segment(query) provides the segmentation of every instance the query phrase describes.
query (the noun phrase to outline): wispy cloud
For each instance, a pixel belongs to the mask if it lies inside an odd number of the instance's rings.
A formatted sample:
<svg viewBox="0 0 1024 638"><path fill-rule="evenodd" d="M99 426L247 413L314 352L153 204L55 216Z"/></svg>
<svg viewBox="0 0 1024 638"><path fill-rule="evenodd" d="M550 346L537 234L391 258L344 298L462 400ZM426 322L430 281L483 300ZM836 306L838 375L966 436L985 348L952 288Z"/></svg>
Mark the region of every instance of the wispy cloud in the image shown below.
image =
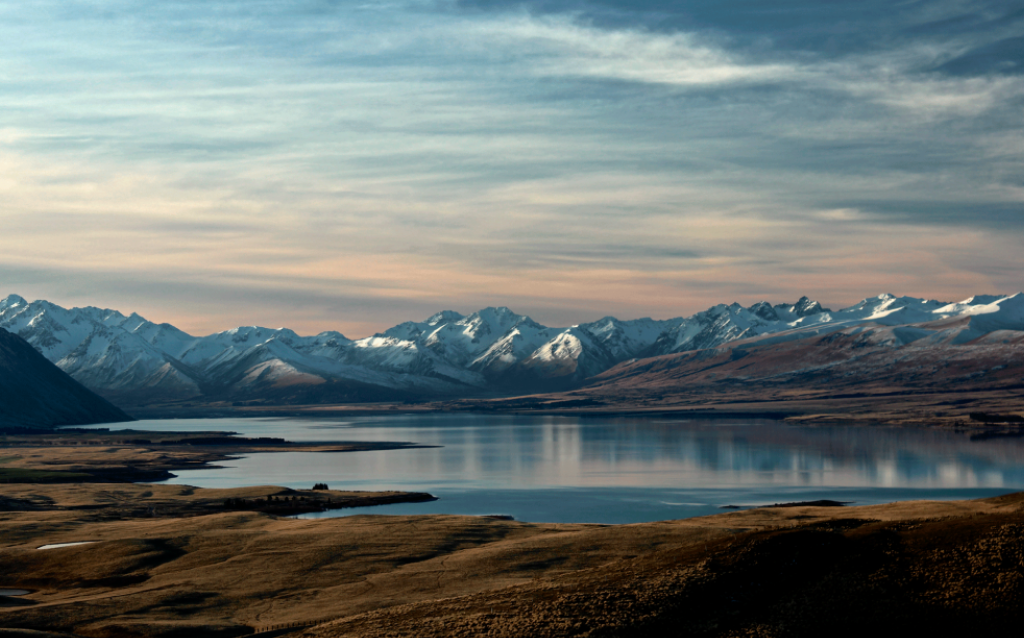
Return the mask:
<svg viewBox="0 0 1024 638"><path fill-rule="evenodd" d="M708 1L675 13L661 3L400 3L76 2L0 3L0 280L23 295L77 294L83 304L93 292L129 308L139 298L155 320L163 315L199 331L256 321L313 330L334 327L356 334L438 308L508 303L548 321L573 322L611 312L627 316L685 314L726 299L815 294L834 304L888 289L953 298L983 289L1017 289L1012 245L1024 239L1023 76L1005 63L1014 52L998 46L1023 24L999 2L867 3L834 19L810 2L729 12Z"/></svg>
<svg viewBox="0 0 1024 638"><path fill-rule="evenodd" d="M568 17L544 18L523 15L473 25L464 34L480 38L480 45L496 46L520 52L529 63L532 72L542 75L590 77L656 83L681 86L712 86L744 82L766 83L790 78L799 71L793 65L760 63L752 60L743 61L719 47L701 41L695 33L662 34L630 29L607 30L581 24Z"/></svg>

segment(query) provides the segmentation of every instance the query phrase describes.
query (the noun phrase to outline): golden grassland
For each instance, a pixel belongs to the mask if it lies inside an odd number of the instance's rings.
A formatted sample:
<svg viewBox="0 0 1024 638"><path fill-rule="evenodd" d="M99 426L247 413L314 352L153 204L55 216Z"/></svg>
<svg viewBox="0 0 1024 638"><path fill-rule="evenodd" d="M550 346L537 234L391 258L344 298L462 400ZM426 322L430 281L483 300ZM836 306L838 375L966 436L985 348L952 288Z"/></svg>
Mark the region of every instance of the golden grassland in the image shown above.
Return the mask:
<svg viewBox="0 0 1024 638"><path fill-rule="evenodd" d="M868 630L878 622L918 629L1002 628L1020 620L1024 591L1024 497L1017 495L976 501L903 503L847 508L819 507L763 508L679 521L616 526L537 524L458 516L373 516L302 520L251 512L224 512L202 515L133 517L140 503L204 502L229 498L260 498L283 489L266 487L208 491L180 486L75 484L59 485L6 485L6 497L40 504L40 508L0 512L0 586L31 589L31 595L1 599L0 627L48 630L83 636L235 636L290 623L289 634L312 636L418 636L819 635L823 628ZM93 543L39 551L41 545L82 541Z"/></svg>
<svg viewBox="0 0 1024 638"><path fill-rule="evenodd" d="M365 515L311 520L280 517L267 512L224 510L228 501L321 496L370 503L387 494L297 491L271 485L223 490L130 483L72 482L0 484L0 589L28 589L29 595L0 598L0 636L40 636L42 631L84 637L320 636L780 636L863 635L887 630L913 635L1016 635L1024 612L1024 495L958 502L908 502L874 506L761 508L686 520L628 525L535 524L478 517ZM143 446L102 441L37 447L26 441L0 451L0 467L76 472L98 467L190 464L222 452L161 445ZM84 541L90 544L40 550L39 546Z"/></svg>

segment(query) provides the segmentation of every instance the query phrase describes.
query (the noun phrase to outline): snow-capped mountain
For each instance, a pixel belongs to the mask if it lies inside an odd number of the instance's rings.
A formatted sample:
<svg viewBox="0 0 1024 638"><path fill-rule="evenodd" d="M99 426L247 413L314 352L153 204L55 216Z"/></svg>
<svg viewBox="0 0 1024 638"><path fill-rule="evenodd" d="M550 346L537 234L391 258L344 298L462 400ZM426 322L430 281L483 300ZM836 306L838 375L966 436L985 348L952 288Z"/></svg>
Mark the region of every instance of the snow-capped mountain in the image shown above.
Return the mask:
<svg viewBox="0 0 1024 638"><path fill-rule="evenodd" d="M772 306L766 302L760 302L746 309L735 302L730 305L720 304L686 319L674 320L643 355L650 356L716 347L725 343L763 334L787 330L807 320L820 320L823 312L830 312L803 296L795 305L783 304Z"/></svg>
<svg viewBox="0 0 1024 638"><path fill-rule="evenodd" d="M466 316L447 309L421 322L405 322L376 335L354 341L335 331L305 337L285 328L241 327L202 337L192 336L170 325L153 323L138 315L91 307L66 309L46 301L29 302L14 294L0 301L0 326L24 338L46 357L81 383L105 396L128 403L191 399L290 401L347 401L458 396L571 387L633 359L754 343L763 345L815 338L834 332L886 327L887 331L873 330L874 339L890 348L915 343L954 346L1000 331L1024 331L1024 296L978 296L956 303L883 295L870 298L835 312L804 296L794 304L717 305L689 317L664 320L642 319L624 321L611 317L566 328L549 328L507 308L486 308Z"/></svg>
<svg viewBox="0 0 1024 638"><path fill-rule="evenodd" d="M837 312L823 312L795 324L792 329L752 336L707 349L623 362L588 380L587 387L575 392L577 400L600 396L603 402L660 400L667 396L674 402L731 403L788 399L813 401L829 397L886 397L917 393L932 410L942 404L957 405L973 401L965 392L1018 394L1024 377L1024 293L1008 296L978 296L953 304L887 295L871 298ZM889 400L870 409L886 410Z"/></svg>

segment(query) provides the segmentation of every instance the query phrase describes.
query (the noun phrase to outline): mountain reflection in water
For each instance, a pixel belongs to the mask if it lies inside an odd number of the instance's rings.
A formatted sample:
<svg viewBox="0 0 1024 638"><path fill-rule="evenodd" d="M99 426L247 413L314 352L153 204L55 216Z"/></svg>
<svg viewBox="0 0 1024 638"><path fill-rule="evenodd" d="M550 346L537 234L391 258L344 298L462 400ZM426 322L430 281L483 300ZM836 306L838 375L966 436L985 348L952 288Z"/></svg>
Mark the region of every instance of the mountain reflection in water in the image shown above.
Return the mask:
<svg viewBox="0 0 1024 638"><path fill-rule="evenodd" d="M225 463L232 467L182 472L174 482L213 487L266 484L306 487L325 480L334 489L386 489L428 491L441 498L433 503L397 505L344 513L412 513L509 514L521 520L556 522L637 522L716 513L725 505L754 505L827 498L865 503L921 498L974 498L1024 489L1024 440L1017 438L975 438L964 432L873 426L795 426L775 421L727 419L693 420L430 414L365 417L340 420L286 419L223 419L196 421L154 421L131 424L136 429L232 430L249 436L279 436L295 441L406 441L443 447L339 454L281 453L252 455Z"/></svg>

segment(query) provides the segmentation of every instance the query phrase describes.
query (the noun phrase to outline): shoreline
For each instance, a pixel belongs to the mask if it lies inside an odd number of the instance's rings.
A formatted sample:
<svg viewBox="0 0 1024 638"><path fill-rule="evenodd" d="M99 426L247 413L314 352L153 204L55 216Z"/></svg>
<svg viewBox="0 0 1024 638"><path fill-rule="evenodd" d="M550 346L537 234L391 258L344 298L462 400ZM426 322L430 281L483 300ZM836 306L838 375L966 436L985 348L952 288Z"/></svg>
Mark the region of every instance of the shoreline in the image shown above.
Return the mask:
<svg viewBox="0 0 1024 638"><path fill-rule="evenodd" d="M875 411L853 411L846 405L847 399L736 401L697 406L656 406L614 405L558 408L559 400L539 401L528 406L488 405L485 401L462 400L409 405L405 403L345 403L341 405L268 406L238 408L215 405L177 409L134 408L139 420L250 419L335 419L389 416L434 416L457 415L555 417L587 419L679 419L694 420L749 419L787 422L796 425L846 425L876 427L936 428L983 432L1024 432L1024 423L1003 421L991 422L976 421L966 412L927 414L919 410ZM987 407L991 413L1016 416L1020 401L1011 406L1001 403ZM890 397L872 397L869 403L888 403Z"/></svg>
<svg viewBox="0 0 1024 638"><path fill-rule="evenodd" d="M161 481L176 477L174 471L217 468L217 463L238 458L245 454L287 452L323 452L332 453L429 448L434 446L402 442L335 442L331 443L293 442L270 437L248 438L221 431L191 432L67 428L58 430L44 430L29 434L19 430L13 435L0 430L0 455L6 455L0 467L0 484L34 483L129 483Z"/></svg>
<svg viewBox="0 0 1024 638"><path fill-rule="evenodd" d="M236 406L226 402L182 402L126 406L126 410L141 419L252 418L339 418L373 416L462 414L551 416L585 418L667 418L710 419L733 418L781 420L797 424L840 424L975 429L982 431L998 428L1022 428L1022 423L986 423L972 420L971 413L1016 415L1021 409L1020 395L1012 389L949 391L899 391L829 394L799 393L784 397L746 393L730 393L695 396L668 393L640 397L599 394L584 387L576 391L508 397L452 399L418 403L392 402L341 404L254 405Z"/></svg>

